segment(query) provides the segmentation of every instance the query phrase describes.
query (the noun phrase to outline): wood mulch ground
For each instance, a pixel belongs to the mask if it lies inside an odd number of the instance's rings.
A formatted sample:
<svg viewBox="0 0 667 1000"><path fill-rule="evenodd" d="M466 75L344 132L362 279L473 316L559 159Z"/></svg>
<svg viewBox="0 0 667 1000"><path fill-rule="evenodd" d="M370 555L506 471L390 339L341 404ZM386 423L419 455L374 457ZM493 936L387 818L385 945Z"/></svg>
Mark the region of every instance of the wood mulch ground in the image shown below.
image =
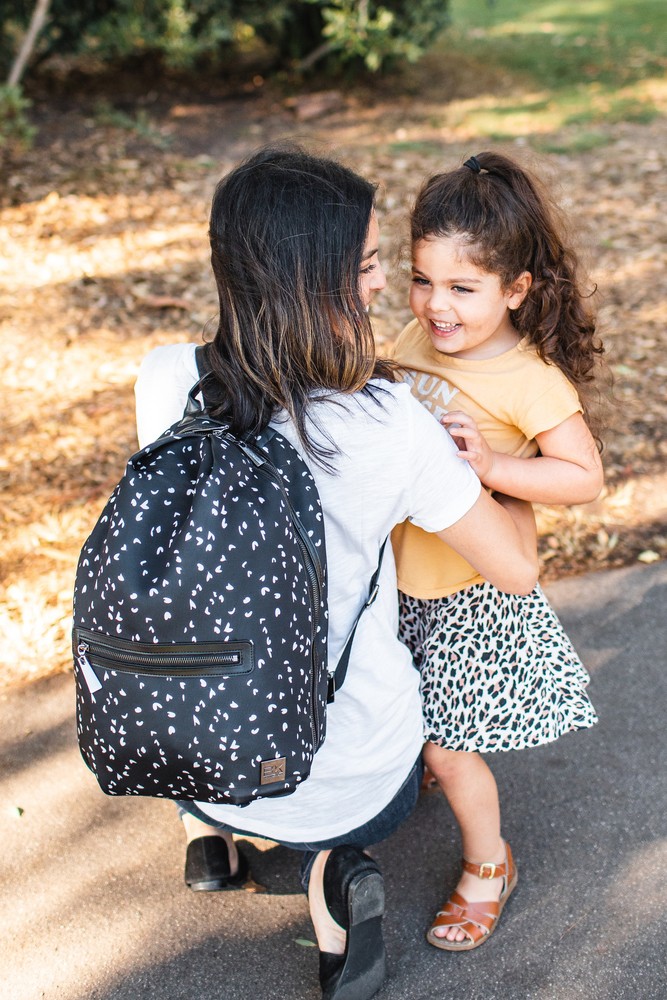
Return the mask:
<svg viewBox="0 0 667 1000"><path fill-rule="evenodd" d="M448 88L395 95L388 84L374 91L288 104L280 96L249 88L217 93L144 92L134 130L101 123L99 94L57 95L35 101L40 140L30 153L6 152L0 162L0 363L4 387L0 429L0 631L2 638L0 688L68 669L70 662L71 589L78 551L135 446L132 386L140 359L154 346L188 338L196 340L215 314L215 299L207 268L206 213L215 183L238 159L266 140L289 137L341 158L381 184L380 205L384 258L390 265L405 238L404 219L413 194L424 177L490 145L454 127L443 127L434 111L445 101L463 100L468 82L459 78ZM538 509L543 580L667 556L667 120L649 123L607 126L607 144L587 152L536 156L526 141L503 146L545 172L578 226L593 280L599 285L600 325L615 381L605 437L606 487L598 502L570 509ZM397 262L387 293L373 307L379 343L392 339L408 318L406 269ZM136 115L136 95L127 98L128 114ZM572 135L555 136L566 149Z"/></svg>

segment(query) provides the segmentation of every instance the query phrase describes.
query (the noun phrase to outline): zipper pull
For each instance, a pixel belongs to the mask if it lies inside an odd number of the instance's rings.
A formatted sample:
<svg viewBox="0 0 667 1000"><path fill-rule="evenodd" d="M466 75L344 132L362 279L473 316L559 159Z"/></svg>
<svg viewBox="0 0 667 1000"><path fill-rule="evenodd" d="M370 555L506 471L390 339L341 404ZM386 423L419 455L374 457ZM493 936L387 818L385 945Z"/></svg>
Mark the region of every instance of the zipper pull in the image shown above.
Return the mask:
<svg viewBox="0 0 667 1000"><path fill-rule="evenodd" d="M242 440L236 440L235 442L241 451L253 462L256 467L260 467L266 464L267 460L261 453L246 442Z"/></svg>
<svg viewBox="0 0 667 1000"><path fill-rule="evenodd" d="M86 655L86 653L89 647L84 643L80 643L77 648L77 662L85 680L91 695L102 688L102 684L99 680L95 672Z"/></svg>

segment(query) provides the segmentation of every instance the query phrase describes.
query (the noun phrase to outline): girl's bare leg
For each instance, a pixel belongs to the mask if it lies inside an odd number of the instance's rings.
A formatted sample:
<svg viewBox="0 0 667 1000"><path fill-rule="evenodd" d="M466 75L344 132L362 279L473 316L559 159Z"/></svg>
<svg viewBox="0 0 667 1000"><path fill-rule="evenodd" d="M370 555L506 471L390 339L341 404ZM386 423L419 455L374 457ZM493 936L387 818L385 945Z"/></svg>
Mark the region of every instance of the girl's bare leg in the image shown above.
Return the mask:
<svg viewBox="0 0 667 1000"><path fill-rule="evenodd" d="M450 805L461 830L463 856L471 862L480 863L484 862L501 863L505 860L505 849L500 830L500 809L496 782L490 769L478 753L447 750L429 742L424 749L424 762L436 778ZM456 890L469 902L493 901L499 899L503 884L503 878L484 879L463 871ZM436 936L462 942L467 937L461 929L437 928L434 932Z"/></svg>

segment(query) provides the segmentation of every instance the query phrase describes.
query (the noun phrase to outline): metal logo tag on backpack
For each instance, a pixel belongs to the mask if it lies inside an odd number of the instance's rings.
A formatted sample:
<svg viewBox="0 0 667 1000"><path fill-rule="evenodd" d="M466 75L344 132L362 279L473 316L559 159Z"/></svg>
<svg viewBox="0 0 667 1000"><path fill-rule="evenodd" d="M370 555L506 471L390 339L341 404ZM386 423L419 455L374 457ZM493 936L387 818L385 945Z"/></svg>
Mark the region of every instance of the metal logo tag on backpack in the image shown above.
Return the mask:
<svg viewBox="0 0 667 1000"><path fill-rule="evenodd" d="M276 760L262 761L260 767L260 785L271 784L278 781L284 782L286 774L286 758L283 757Z"/></svg>

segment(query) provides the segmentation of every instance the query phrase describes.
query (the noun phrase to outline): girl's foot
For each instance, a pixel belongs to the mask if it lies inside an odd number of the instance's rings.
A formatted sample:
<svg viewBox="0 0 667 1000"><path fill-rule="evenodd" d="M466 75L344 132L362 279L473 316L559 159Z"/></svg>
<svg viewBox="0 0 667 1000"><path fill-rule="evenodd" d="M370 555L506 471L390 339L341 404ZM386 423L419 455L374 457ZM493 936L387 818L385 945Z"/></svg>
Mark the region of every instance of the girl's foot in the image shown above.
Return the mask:
<svg viewBox="0 0 667 1000"><path fill-rule="evenodd" d="M490 867L485 867L483 878L464 869L454 891L469 903L498 902L503 889L504 879L500 876L489 878ZM444 927L440 929L440 933L434 932L437 936L450 941L466 941L466 935L459 927ZM503 844L502 851L494 856L491 863L500 864L505 863L505 849Z"/></svg>
<svg viewBox="0 0 667 1000"><path fill-rule="evenodd" d="M427 934L427 940L433 945L444 950L472 950L486 941L494 931L505 904L516 884L518 876L513 861L509 844L504 843L502 858L482 863L473 863L463 858L464 871L457 888L438 914Z"/></svg>

